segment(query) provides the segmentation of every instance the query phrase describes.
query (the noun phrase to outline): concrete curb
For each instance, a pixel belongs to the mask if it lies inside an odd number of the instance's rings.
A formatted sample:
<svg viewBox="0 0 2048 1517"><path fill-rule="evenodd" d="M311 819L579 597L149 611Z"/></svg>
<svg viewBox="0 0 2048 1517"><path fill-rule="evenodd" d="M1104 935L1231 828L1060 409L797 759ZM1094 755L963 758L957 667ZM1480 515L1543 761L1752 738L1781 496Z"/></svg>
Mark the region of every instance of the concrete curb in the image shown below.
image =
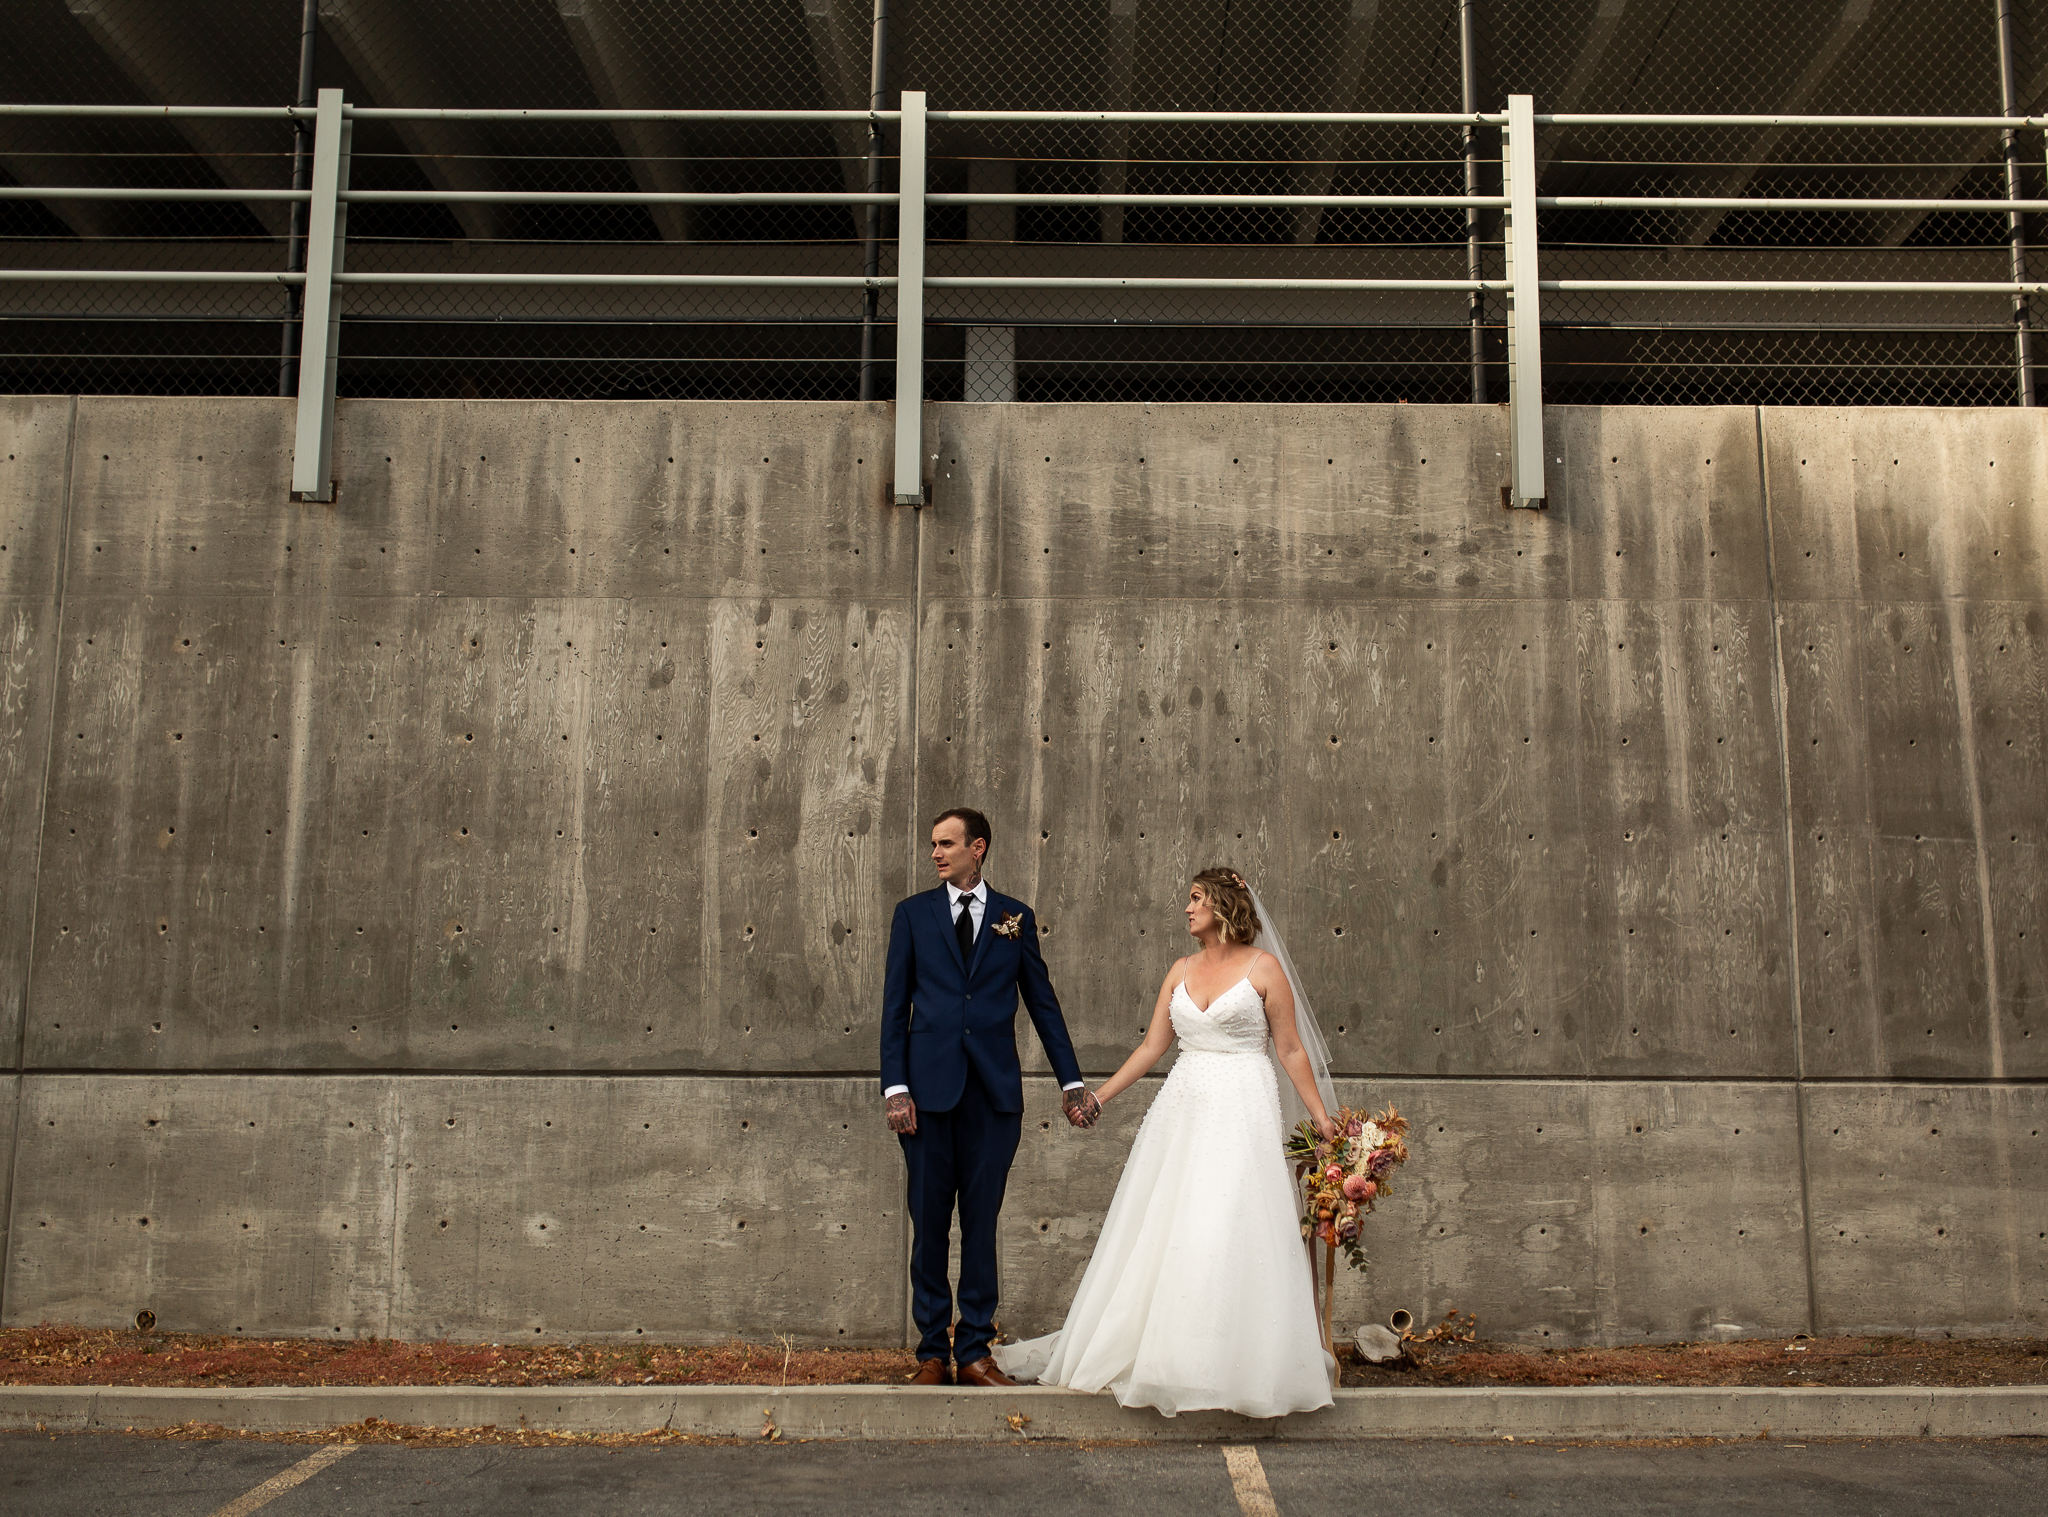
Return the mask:
<svg viewBox="0 0 2048 1517"><path fill-rule="evenodd" d="M169 1427L196 1421L249 1431L317 1431L377 1418L383 1422L434 1427L526 1427L582 1433L669 1431L757 1439L771 1423L787 1439L1226 1441L1247 1439L1326 1440L1376 1437L1561 1439L2048 1436L2048 1385L1980 1388L1723 1388L1665 1387L1341 1390L1332 1409L1267 1421L1208 1411L1167 1419L1147 1409L1121 1409L1111 1397L1032 1387L997 1392L879 1386L817 1387L298 1387L207 1389L91 1387L0 1387L0 1428L74 1431Z"/></svg>

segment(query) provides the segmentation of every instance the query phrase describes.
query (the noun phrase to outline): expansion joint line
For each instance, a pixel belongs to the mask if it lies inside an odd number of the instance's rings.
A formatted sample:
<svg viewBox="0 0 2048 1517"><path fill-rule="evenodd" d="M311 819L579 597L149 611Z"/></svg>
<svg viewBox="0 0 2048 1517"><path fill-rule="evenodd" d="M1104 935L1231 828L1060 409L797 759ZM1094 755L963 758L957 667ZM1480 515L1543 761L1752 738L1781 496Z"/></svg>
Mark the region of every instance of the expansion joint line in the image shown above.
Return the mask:
<svg viewBox="0 0 2048 1517"><path fill-rule="evenodd" d="M1803 1024L1802 973L1799 945L1799 903L1797 858L1790 759L1788 695L1784 661L1782 617L1777 588L1769 471L1762 406L1753 408L1766 577L1766 602L1773 657L1773 698L1778 724L1778 747L1784 827L1789 998L1793 1035L1795 1122L1801 1207L1802 1237L1809 1333L1819 1333L1814 1262L1813 1223L1807 1140L1807 1089Z"/></svg>
<svg viewBox="0 0 2048 1517"><path fill-rule="evenodd" d="M41 869L55 741L58 680L62 653L70 529L73 502L79 399L76 395L69 397L52 611L45 704L45 744L37 804L36 853L31 875L28 944L19 989L13 1111L6 1160L6 1214L0 1217L0 1238L11 1239L21 1132L26 1095L26 1056L33 980ZM0 1312L5 1310L8 1261L13 1251L11 1247L0 1248Z"/></svg>

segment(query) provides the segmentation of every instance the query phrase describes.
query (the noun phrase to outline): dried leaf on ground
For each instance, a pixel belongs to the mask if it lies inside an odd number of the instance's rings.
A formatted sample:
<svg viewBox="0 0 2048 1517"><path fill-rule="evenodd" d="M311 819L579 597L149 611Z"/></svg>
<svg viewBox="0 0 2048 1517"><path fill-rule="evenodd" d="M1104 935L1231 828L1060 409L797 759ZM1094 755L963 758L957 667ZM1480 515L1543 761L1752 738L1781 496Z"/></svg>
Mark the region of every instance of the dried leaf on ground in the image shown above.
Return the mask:
<svg viewBox="0 0 2048 1517"><path fill-rule="evenodd" d="M22 1385L225 1386L552 1385L901 1385L916 1368L913 1353L905 1349L799 1348L787 1335L770 1346L743 1342L696 1346L652 1343L505 1344L242 1337L47 1326L0 1330L0 1383ZM1999 1385L2048 1383L2048 1339L1800 1338L1796 1355L1786 1353L1788 1338L1546 1350L1444 1337L1430 1343L1420 1362L1374 1367L1345 1352L1341 1375L1346 1386L1401 1385Z"/></svg>

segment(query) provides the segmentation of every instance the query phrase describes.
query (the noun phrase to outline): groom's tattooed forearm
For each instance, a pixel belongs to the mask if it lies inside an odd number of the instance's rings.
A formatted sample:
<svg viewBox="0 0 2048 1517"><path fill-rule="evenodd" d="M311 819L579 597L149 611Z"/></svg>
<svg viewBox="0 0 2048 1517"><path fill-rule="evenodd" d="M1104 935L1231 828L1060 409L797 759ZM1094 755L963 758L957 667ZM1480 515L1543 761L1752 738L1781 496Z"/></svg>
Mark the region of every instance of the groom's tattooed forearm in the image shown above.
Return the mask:
<svg viewBox="0 0 2048 1517"><path fill-rule="evenodd" d="M1094 1094L1083 1087L1063 1092L1063 1108L1071 1124L1077 1127L1084 1128L1094 1125L1100 1114L1100 1104Z"/></svg>
<svg viewBox="0 0 2048 1517"><path fill-rule="evenodd" d="M900 1093L887 1098L885 1110L888 1128L893 1134L914 1134L916 1130L916 1110L910 1095Z"/></svg>

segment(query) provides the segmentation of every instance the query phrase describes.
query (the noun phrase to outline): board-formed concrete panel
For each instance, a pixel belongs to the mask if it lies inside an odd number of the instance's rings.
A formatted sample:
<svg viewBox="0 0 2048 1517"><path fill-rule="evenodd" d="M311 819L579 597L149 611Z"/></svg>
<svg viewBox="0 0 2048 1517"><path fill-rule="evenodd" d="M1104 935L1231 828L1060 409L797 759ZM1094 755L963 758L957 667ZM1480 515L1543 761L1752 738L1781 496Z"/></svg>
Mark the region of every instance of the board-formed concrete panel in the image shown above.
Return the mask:
<svg viewBox="0 0 2048 1517"><path fill-rule="evenodd" d="M1289 836L1311 840L1314 859L1271 895L1319 999L1338 1026L1370 1028L1363 1044L1332 1037L1347 1072L1757 1075L1790 1072L1780 808L1766 781L1773 763L1763 608L1747 602L1595 602L1577 604L1444 606L1356 619L1343 607L1305 614L1315 631L1297 642L1312 665L1293 679L1279 790ZM1330 653L1371 647L1376 667L1341 669Z"/></svg>
<svg viewBox="0 0 2048 1517"><path fill-rule="evenodd" d="M1997 1015L1993 1024L1995 1056L2009 1077L2038 1078L2048 1071L2048 979L2048 849L2033 843L2008 843L1995 840L1988 846L1986 864L1994 915L1992 927L1996 943Z"/></svg>
<svg viewBox="0 0 2048 1517"><path fill-rule="evenodd" d="M845 602L381 599L317 602L252 598L92 599L73 603L51 809L31 1064L116 1066L681 1067L869 1069L888 910L902 889L909 786L903 744L909 637L897 610Z"/></svg>
<svg viewBox="0 0 2048 1517"><path fill-rule="evenodd" d="M1114 1065L1148 1023L1161 975L1190 947L1180 909L1191 873L1210 863L1232 863L1263 887L1292 873L1282 812L1271 804L1281 781L1282 694L1294 650L1278 627L1204 606L1171 603L1030 602L931 603L920 635L919 814L927 817L952 804L987 811L996 832L986 871L994 886L1034 904L1050 969L1085 1066ZM1023 1040L1030 1058L1041 1058L1027 1030Z"/></svg>
<svg viewBox="0 0 2048 1517"><path fill-rule="evenodd" d="M787 1331L800 1342L901 1342L904 1282L901 1160L868 1082L616 1078L30 1076L5 1320L120 1324L147 1305L164 1325L331 1334L716 1338ZM1434 1316L1451 1305L1477 1313L1489 1334L1557 1343L1790 1331L1807 1325L1792 1091L1777 1085L1384 1080L1341 1082L1340 1100L1397 1105L1415 1121L1414 1156L1370 1226L1371 1277L1344 1276L1339 1319L1378 1317L1397 1305ZM1086 1133L1065 1125L1050 1081L1034 1078L1002 1230L1003 1323L1019 1335L1058 1326L1156 1081L1143 1082Z"/></svg>
<svg viewBox="0 0 2048 1517"><path fill-rule="evenodd" d="M67 397L0 396L0 545L0 598L43 601L57 594L70 463L73 401Z"/></svg>
<svg viewBox="0 0 2048 1517"><path fill-rule="evenodd" d="M391 1082L379 1078L76 1076L29 1076L24 1080L3 1321L11 1327L49 1321L124 1327L146 1308L166 1330L351 1335L393 1333L389 1279L397 1130Z"/></svg>
<svg viewBox="0 0 2048 1517"><path fill-rule="evenodd" d="M1803 1056L1807 1072L1831 1076L1996 1077L2048 1069L2039 1041L2043 980L2035 860L2048 832L2048 729L2040 678L2044 601L2048 601L2048 510L2040 493L2048 456L2038 419L2019 411L1797 410L1763 412L1775 582L1780 603L1790 828L1797 885Z"/></svg>
<svg viewBox="0 0 2048 1517"><path fill-rule="evenodd" d="M29 972L41 820L50 739L51 701L56 678L57 603L69 475L72 403L67 397L0 397L0 1050L18 1048L25 989Z"/></svg>
<svg viewBox="0 0 2048 1517"><path fill-rule="evenodd" d="M2048 606L1998 602L1964 607L1965 663L1982 841L1981 873L1990 905L1992 991L1996 1002L1990 1026L1993 1064L2007 1077L2048 1075L2048 826Z"/></svg>
<svg viewBox="0 0 2048 1517"><path fill-rule="evenodd" d="M1855 600L1875 604L1962 599L2048 603L2048 438L2035 414L2020 408L1798 408L1765 408L1760 415L1768 483L1776 593L1788 601Z"/></svg>
<svg viewBox="0 0 2048 1517"><path fill-rule="evenodd" d="M1505 481L1505 413L1452 406L1066 405L935 406L931 445L937 472L924 535L925 594L945 598L967 595L1249 601L1525 598L1561 595L1568 581L1562 517L1500 509L1499 488Z"/></svg>
<svg viewBox="0 0 2048 1517"><path fill-rule="evenodd" d="M910 633L896 609L843 602L608 602L440 601L429 617L428 692L423 711L416 951L410 992L416 1057L427 1066L871 1070L876 1057L877 997L893 901L904 893L909 794L905 732Z"/></svg>
<svg viewBox="0 0 2048 1517"><path fill-rule="evenodd" d="M900 1342L906 1273L902 1159L866 1080L424 1079L399 1081L400 1153L393 1317L407 1336L629 1338L699 1341L786 1334L802 1345Z"/></svg>
<svg viewBox="0 0 2048 1517"><path fill-rule="evenodd" d="M1189 948L1179 911L1188 879L1211 862L1243 870L1268 901L1313 989L1340 1069L1431 1073L1679 1073L1743 1077L1792 1072L1782 819L1764 611L1751 602L1350 604L1304 609L1180 601L1063 599L929 603L920 640L920 811L979 804L998 827L990 877L1033 902L1085 1064L1113 1063L1141 1034L1166 967Z"/></svg>
<svg viewBox="0 0 2048 1517"><path fill-rule="evenodd" d="M381 401L344 404L337 430L341 463L352 470L359 507L388 517L431 546L429 579L434 593L461 596L718 596L747 593L867 598L909 594L915 551L915 513L895 510L889 493L891 407L786 402L721 402L700 405Z"/></svg>
<svg viewBox="0 0 2048 1517"><path fill-rule="evenodd" d="M58 611L53 601L0 595L0 1050L0 1059L11 1064L20 1045L32 955L42 823L51 746L51 711L56 680Z"/></svg>
<svg viewBox="0 0 2048 1517"><path fill-rule="evenodd" d="M317 602L252 597L92 598L70 600L45 836L35 1002L27 1044L30 1066L228 1067L374 1064L394 1060L404 1048L406 993L413 941L407 885L417 856L422 640L411 600L356 600L345 617Z"/></svg>
<svg viewBox="0 0 2048 1517"><path fill-rule="evenodd" d="M293 402L255 399L188 403L94 397L80 399L71 587L79 592L266 594L284 590L342 595L711 596L742 594L908 595L914 570L914 515L888 504L888 408L771 403L589 405L569 402L341 401L336 424L337 499L330 505L295 505L288 499Z"/></svg>
<svg viewBox="0 0 2048 1517"><path fill-rule="evenodd" d="M1553 407L1546 422L1554 479L1547 512L1503 510L1505 412L1457 406L1022 405L933 407L934 496L926 517L926 594L1342 602L1346 601L1606 598L1757 599L1767 594L1755 414L1750 408Z"/></svg>
<svg viewBox="0 0 2048 1517"><path fill-rule="evenodd" d="M125 594L193 590L246 595L304 583L357 527L335 506L299 506L289 502L295 402L289 399L219 398L168 404L156 398L80 397L77 403L66 594Z"/></svg>
<svg viewBox="0 0 2048 1517"><path fill-rule="evenodd" d="M422 1337L641 1336L704 1341L776 1329L807 1343L899 1342L905 1276L901 1159L867 1081L762 1082L645 1079L86 1075L28 1077L4 1321L123 1325L147 1307L167 1329Z"/></svg>
<svg viewBox="0 0 2048 1517"><path fill-rule="evenodd" d="M1476 1315L1485 1336L1553 1345L1790 1333L1809 1328L1794 1093L1790 1086L1723 1083L1339 1080L1339 1101L1378 1108L1392 1101L1413 1123L1410 1161L1395 1177L1394 1192L1364 1225L1372 1270L1362 1277L1341 1266L1335 1316L1340 1331L1404 1307L1426 1322L1452 1307ZM1050 1080L1027 1086L1025 1133L1003 1217L1003 1323L1017 1337L1058 1328L1080 1278L1153 1081L1111 1104L1097 1128L1075 1133L1060 1120Z"/></svg>
<svg viewBox="0 0 2048 1517"><path fill-rule="evenodd" d="M11 1241L13 1182L13 1162L15 1150L16 1118L22 1080L19 1074L9 1073L0 1079L0 1130L9 1134L7 1163L0 1167L0 1319L4 1319L7 1269L12 1260Z"/></svg>
<svg viewBox="0 0 2048 1517"><path fill-rule="evenodd" d="M1978 794L1987 834L1993 839L2048 845L2048 607L2010 602L1976 602L1962 609L1963 675L1970 691Z"/></svg>
<svg viewBox="0 0 2048 1517"><path fill-rule="evenodd" d="M1908 1331L2038 1335L2048 1327L2048 1092L2037 1086L1817 1085L1806 1093L1807 1158L1811 1187L1813 1265L1821 1332Z"/></svg>
<svg viewBox="0 0 2048 1517"><path fill-rule="evenodd" d="M1992 1074L1977 827L1956 691L1954 648L1946 618L1926 605L1860 606L1850 602L1788 603L1781 612L1791 830L1800 906L1801 994L1806 1070L1819 1076Z"/></svg>
<svg viewBox="0 0 2048 1517"><path fill-rule="evenodd" d="M1615 407L1547 407L1545 422L1548 514L1560 517L1567 539L1569 593L1576 599L1677 600L1755 600L1766 596L1769 587L1755 413L1750 407Z"/></svg>

